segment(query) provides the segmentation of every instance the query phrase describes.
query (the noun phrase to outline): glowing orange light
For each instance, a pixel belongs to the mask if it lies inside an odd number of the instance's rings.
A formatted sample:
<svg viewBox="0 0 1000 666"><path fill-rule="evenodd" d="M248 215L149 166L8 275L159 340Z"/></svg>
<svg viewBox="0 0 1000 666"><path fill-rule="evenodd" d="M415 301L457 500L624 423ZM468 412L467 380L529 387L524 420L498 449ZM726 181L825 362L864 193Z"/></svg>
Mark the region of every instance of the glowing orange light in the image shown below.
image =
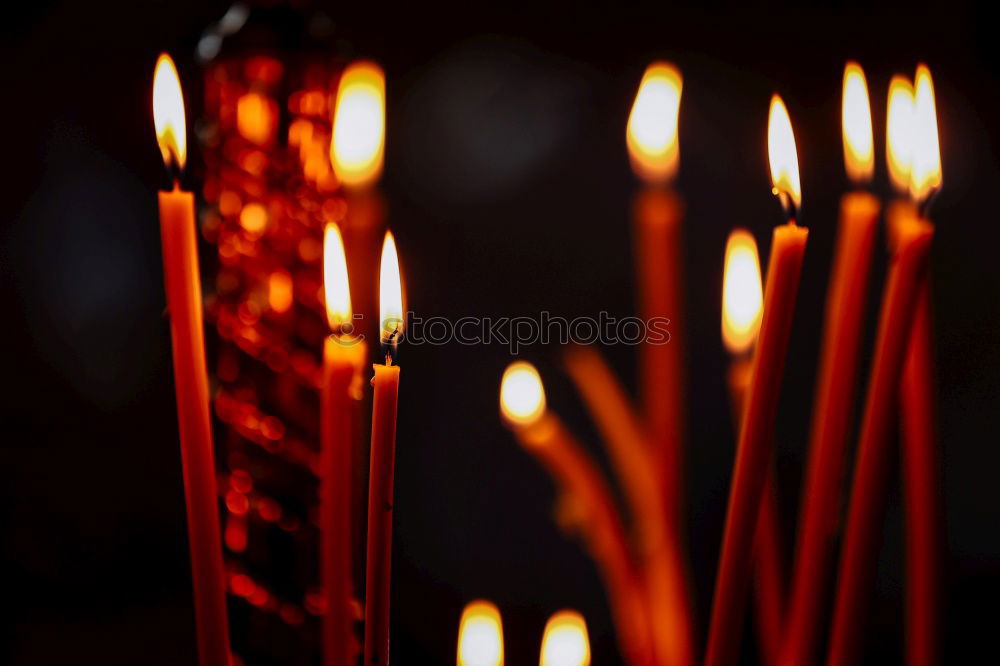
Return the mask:
<svg viewBox="0 0 1000 666"><path fill-rule="evenodd" d="M589 666L591 662L591 654L588 633L584 618L579 613L572 611L560 611L552 616L547 623L543 635L540 662L540 666Z"/></svg>
<svg viewBox="0 0 1000 666"><path fill-rule="evenodd" d="M682 88L682 76L674 66L663 62L655 62L648 67L642 79L627 123L626 140L630 158L635 172L639 177L651 182L669 181L676 173L679 161L678 119Z"/></svg>
<svg viewBox="0 0 1000 666"><path fill-rule="evenodd" d="M546 404L544 389L539 374L532 364L522 361L517 361L508 366L502 377L500 395L500 403L502 415L509 421L518 425L530 425L538 421L545 411Z"/></svg>
<svg viewBox="0 0 1000 666"><path fill-rule="evenodd" d="M153 106L154 126L164 162L167 167L173 166L182 171L186 162L186 123L183 96L178 74L174 63L168 54L162 53L158 58L155 68L153 86Z"/></svg>
<svg viewBox="0 0 1000 666"><path fill-rule="evenodd" d="M921 202L942 185L942 174L934 89L931 73L925 64L917 67L915 78L915 90L913 112L913 146L909 188L911 196L915 201Z"/></svg>
<svg viewBox="0 0 1000 666"><path fill-rule="evenodd" d="M773 94L770 105L768 127L768 153L773 191L782 201L788 213L788 204L791 203L796 211L801 205L801 193L796 145L788 112L780 96Z"/></svg>
<svg viewBox="0 0 1000 666"><path fill-rule="evenodd" d="M252 235L259 235L266 228L268 221L268 216L267 209L262 205L258 203L249 203L240 211L240 224L246 231Z"/></svg>
<svg viewBox="0 0 1000 666"><path fill-rule="evenodd" d="M249 141L258 145L268 145L275 136L278 110L276 102L262 94L252 92L241 96L237 103L237 128L240 135Z"/></svg>
<svg viewBox="0 0 1000 666"><path fill-rule="evenodd" d="M330 146L330 160L337 178L343 183L350 186L363 186L373 183L381 173L384 153L385 107L385 83L383 71L375 63L359 62L348 66L344 71L340 80L333 122L333 134Z"/></svg>
<svg viewBox="0 0 1000 666"><path fill-rule="evenodd" d="M379 290L380 298L379 303L380 313L381 343L397 344L401 336L404 323L403 314L403 304L401 279L398 256L395 243L391 232L386 232L381 255L379 275Z"/></svg>
<svg viewBox="0 0 1000 666"><path fill-rule="evenodd" d="M335 332L339 333L344 325L351 322L352 314L346 257L341 234L338 226L334 223L330 223L325 226L324 239L324 265L323 276L327 317L330 328Z"/></svg>
<svg viewBox="0 0 1000 666"><path fill-rule="evenodd" d="M890 180L897 191L906 193L909 189L913 144L914 89L912 85L906 77L897 74L890 80L887 105L887 164Z"/></svg>
<svg viewBox="0 0 1000 666"><path fill-rule="evenodd" d="M290 308L293 302L293 285L291 276L289 272L284 270L279 270L269 275L268 286L268 299L269 305L274 312L281 313L287 312Z"/></svg>
<svg viewBox="0 0 1000 666"><path fill-rule="evenodd" d="M752 235L744 230L734 230L729 236L726 247L723 290L722 327L722 335L725 346L731 354L743 354L750 350L756 339L761 324L763 301L760 266L756 242Z"/></svg>
<svg viewBox="0 0 1000 666"><path fill-rule="evenodd" d="M867 84L863 69L856 62L848 62L845 68L843 80L842 115L842 128L845 164L849 178L858 185L871 180L874 170L874 152L871 113Z"/></svg>
<svg viewBox="0 0 1000 666"><path fill-rule="evenodd" d="M504 662L503 634L501 616L496 606L488 601L478 600L469 603L463 611L460 622L457 652L457 666L502 666Z"/></svg>

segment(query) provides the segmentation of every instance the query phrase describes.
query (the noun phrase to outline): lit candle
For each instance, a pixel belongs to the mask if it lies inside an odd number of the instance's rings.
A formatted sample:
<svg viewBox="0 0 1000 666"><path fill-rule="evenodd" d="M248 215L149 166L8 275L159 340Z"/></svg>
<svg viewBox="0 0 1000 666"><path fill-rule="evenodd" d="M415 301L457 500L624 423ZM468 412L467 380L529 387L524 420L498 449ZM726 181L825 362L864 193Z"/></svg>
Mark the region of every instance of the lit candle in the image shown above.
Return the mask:
<svg viewBox="0 0 1000 666"><path fill-rule="evenodd" d="M680 233L683 211L681 201L670 186L679 166L678 118L682 86L681 73L669 63L657 62L650 65L644 74L627 123L626 141L633 170L644 183L633 203L635 253L637 258L640 314L644 319L665 318L670 320L669 339L665 344L645 344L640 347L639 372L643 409L655 454L655 466L661 482L668 518L675 520L680 509L684 404L683 391L684 380L682 327L677 324L682 314Z"/></svg>
<svg viewBox="0 0 1000 666"><path fill-rule="evenodd" d="M346 666L354 662L356 651L351 607L354 594L352 575L352 511L354 455L355 411L361 373L366 356L366 344L352 335L352 313L346 260L339 228L332 223L327 225L324 236L324 281L327 318L332 332L325 340L323 362L323 382L321 398L321 423L320 520L321 542L320 573L327 609L322 621L324 665L329 666Z"/></svg>
<svg viewBox="0 0 1000 666"><path fill-rule="evenodd" d="M705 666L722 666L734 663L737 656L750 569L753 541L761 499L773 446L772 441L783 369L808 231L794 223L801 200L801 195L795 142L788 113L780 97L776 95L771 100L768 127L768 151L773 190L782 203L789 222L775 227L765 287L763 314L742 421L717 574Z"/></svg>
<svg viewBox="0 0 1000 666"><path fill-rule="evenodd" d="M933 232L931 224L918 216L898 214L893 220L891 265L884 292L879 326L859 442L840 566L827 664L835 666L857 663L861 652L862 632L870 590L875 575L880 535L887 497L891 457L890 439L894 412L899 396L903 366L915 334L916 312L926 281L926 269ZM918 85L912 109L912 151L910 180L914 196L923 203L940 185L941 173L933 95L929 74L924 68L917 73L923 80ZM929 518L920 514L921 508L927 509L926 500L916 498L907 490L907 510L915 513L907 518L907 530ZM912 467L927 464L927 459L913 461L914 451L903 437L908 460L904 467L907 485L911 482ZM916 585L914 601L929 590L919 590L920 582L911 577L911 570L906 583ZM933 650L933 636L926 645L921 637L909 636L912 645L924 645ZM908 634L912 629L920 614L908 615ZM925 618L932 618L933 609L922 609ZM931 469L918 475L934 475Z"/></svg>
<svg viewBox="0 0 1000 666"><path fill-rule="evenodd" d="M553 614L547 622L544 630L540 654L540 666L591 666L591 653L586 622L580 614L574 611L564 610Z"/></svg>
<svg viewBox="0 0 1000 666"><path fill-rule="evenodd" d="M199 657L201 666L229 664L230 654L215 464L210 418L209 392L205 357L201 286L196 243L194 198L192 193L180 189L179 180L186 158L186 125L183 97L176 69L169 55L161 54L156 65L153 87L153 113L157 138L166 167L175 175L173 191L159 191L159 207L165 284L172 340L174 375L185 491Z"/></svg>
<svg viewBox="0 0 1000 666"><path fill-rule="evenodd" d="M401 278L396 247L392 234L387 232L383 243L379 274L380 342L385 352L385 363L374 363L372 424L369 480L366 573L364 664L389 664L389 628L393 493L397 408L400 368L393 361L397 345L402 335L404 322Z"/></svg>
<svg viewBox="0 0 1000 666"><path fill-rule="evenodd" d="M734 426L738 432L752 368L752 350L758 334L762 316L763 294L757 245L752 235L744 230L734 230L727 241L723 285L722 332L724 344L731 357L728 381ZM784 598L777 502L774 486L774 471L771 465L762 498L754 539L755 624L763 663L774 664L779 650L782 631Z"/></svg>
<svg viewBox="0 0 1000 666"><path fill-rule="evenodd" d="M546 467L562 489L564 514L579 531L600 571L607 590L620 646L627 664L653 664L651 630L645 612L639 572L628 551L626 534L612 496L596 466L557 417L546 409L545 393L537 370L529 363L519 361L511 364L504 373L500 393L500 406L503 419L512 429L520 444Z"/></svg>
<svg viewBox="0 0 1000 666"><path fill-rule="evenodd" d="M870 106L864 73L858 64L850 62L844 70L842 105L842 130L846 171L857 189L842 196L834 259L827 299L821 352L807 465L802 495L803 506L797 531L796 560L789 603L788 626L780 663L790 666L813 662L832 557L832 548L841 502L841 488L857 378L857 368L867 296L868 280L880 208L877 198L860 188L871 181L874 169L874 152Z"/></svg>
<svg viewBox="0 0 1000 666"><path fill-rule="evenodd" d="M504 666L504 651L502 621L498 608L489 601L477 600L466 605L460 618L457 652L457 666Z"/></svg>

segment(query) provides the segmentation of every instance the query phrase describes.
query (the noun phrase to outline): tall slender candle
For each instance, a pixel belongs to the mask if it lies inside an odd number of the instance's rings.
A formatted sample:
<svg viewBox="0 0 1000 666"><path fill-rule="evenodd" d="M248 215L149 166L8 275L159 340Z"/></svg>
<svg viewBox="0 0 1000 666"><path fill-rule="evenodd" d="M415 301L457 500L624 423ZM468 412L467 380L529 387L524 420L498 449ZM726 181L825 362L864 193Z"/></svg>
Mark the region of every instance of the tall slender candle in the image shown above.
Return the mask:
<svg viewBox="0 0 1000 666"><path fill-rule="evenodd" d="M846 447L857 380L857 365L867 296L868 280L880 207L877 199L860 187L870 181L874 170L874 154L871 115L865 75L859 65L850 61L843 72L842 127L845 162L848 175L858 189L842 196L835 251L824 320L822 347L799 525L792 588L789 602L788 625L780 663L786 666L809 663L814 659L833 550L833 543L841 497L841 481L847 456Z"/></svg>
<svg viewBox="0 0 1000 666"><path fill-rule="evenodd" d="M801 201L801 194L794 138L788 113L780 97L776 95L771 100L768 128L768 150L773 188L784 206L789 223L775 227L765 287L763 316L741 427L718 568L705 663L709 666L725 666L734 663L737 655L750 568L753 539L763 490L772 453L772 440L786 350L789 339L799 279L808 231L796 225L794 220Z"/></svg>
<svg viewBox="0 0 1000 666"><path fill-rule="evenodd" d="M541 666L591 666L591 652L587 627L583 616L572 610L563 610L552 615L547 622L543 634L539 664Z"/></svg>
<svg viewBox="0 0 1000 666"><path fill-rule="evenodd" d="M391 558L394 472L398 392L400 369L393 360L404 326L402 289L397 251L392 234L387 232L383 244L379 273L380 341L385 351L385 363L374 363L371 444L369 482L365 622L364 665L383 665L389 664Z"/></svg>
<svg viewBox="0 0 1000 666"><path fill-rule="evenodd" d="M352 601L354 597L352 570L352 513L355 423L355 405L360 392L358 387L367 348L362 340L352 335L352 312L346 261L341 235L336 224L327 224L324 236L324 282L327 319L332 332L325 340L323 360L323 383L321 395L321 437L320 510L321 546L320 569L323 593L326 600L326 612L323 618L323 663L327 666L347 666L355 660L356 650L353 625Z"/></svg>
<svg viewBox="0 0 1000 666"><path fill-rule="evenodd" d="M499 609L490 601L478 600L467 604L460 617L456 662L457 666L504 666L504 646L502 621Z"/></svg>
<svg viewBox="0 0 1000 666"><path fill-rule="evenodd" d="M175 66L168 54L161 54L156 65L153 88L154 125L165 165L177 175L172 191L158 193L165 283L172 341L174 374L192 570L199 662L203 666L229 665L230 651L214 454L211 430L208 381L205 356L201 286L196 243L194 195L180 188L179 177L186 160L186 124L182 91Z"/></svg>

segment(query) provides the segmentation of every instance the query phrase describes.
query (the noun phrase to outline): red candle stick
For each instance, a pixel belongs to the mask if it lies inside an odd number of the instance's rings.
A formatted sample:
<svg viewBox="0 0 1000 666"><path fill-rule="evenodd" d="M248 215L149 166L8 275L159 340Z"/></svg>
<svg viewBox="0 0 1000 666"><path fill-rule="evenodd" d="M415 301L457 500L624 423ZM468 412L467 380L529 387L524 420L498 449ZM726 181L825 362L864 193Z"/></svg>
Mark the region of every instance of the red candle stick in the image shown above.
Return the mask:
<svg viewBox="0 0 1000 666"><path fill-rule="evenodd" d="M229 665L230 652L214 455L210 418L209 393L205 355L201 287L196 244L194 194L181 190L176 180L173 191L158 193L165 283L172 341L174 373L191 559L199 659L201 666ZM157 61L153 89L153 111L157 137L166 166L180 174L186 159L186 125L181 87L175 66L168 55L162 54Z"/></svg>
<svg viewBox="0 0 1000 666"><path fill-rule="evenodd" d="M763 317L755 355L752 378L746 400L729 499L714 597L705 664L709 666L725 666L734 663L737 656L750 569L753 540L762 495L772 451L772 440L784 362L808 231L794 223L794 215L801 201L796 150L789 117L782 100L776 94L771 101L768 132L768 149L774 190L784 204L790 222L775 228L765 288Z"/></svg>
<svg viewBox="0 0 1000 666"><path fill-rule="evenodd" d="M780 663L787 666L813 662L818 638L826 586L833 557L833 544L841 498L841 481L846 460L846 447L857 380L857 364L867 295L868 279L880 205L874 196L859 189L842 196L836 244L823 328L824 332L804 485L786 633ZM851 180L858 186L870 181L874 170L873 135L867 87L863 71L857 63L848 63L844 74L842 108L842 126L846 167Z"/></svg>

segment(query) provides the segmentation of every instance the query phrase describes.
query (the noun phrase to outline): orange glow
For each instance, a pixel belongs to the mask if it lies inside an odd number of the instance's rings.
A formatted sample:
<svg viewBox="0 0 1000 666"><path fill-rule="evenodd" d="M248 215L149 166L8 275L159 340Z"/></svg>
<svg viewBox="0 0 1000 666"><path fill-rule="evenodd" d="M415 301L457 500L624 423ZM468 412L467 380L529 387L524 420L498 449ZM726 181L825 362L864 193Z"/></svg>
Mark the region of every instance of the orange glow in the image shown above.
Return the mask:
<svg viewBox="0 0 1000 666"><path fill-rule="evenodd" d="M283 313L289 310L293 302L293 287L292 278L289 272L285 270L279 270L269 275L268 286L268 301L271 309L277 313Z"/></svg>
<svg viewBox="0 0 1000 666"><path fill-rule="evenodd" d="M262 205L258 203L249 203L240 211L240 224L250 235L258 235L264 231L268 222L268 214L266 208Z"/></svg>
<svg viewBox="0 0 1000 666"><path fill-rule="evenodd" d="M183 96L178 74L174 63L168 54L162 53L158 58L154 71L153 92L153 107L154 125L158 143L166 166L183 170L186 163L186 123Z"/></svg>
<svg viewBox="0 0 1000 666"><path fill-rule="evenodd" d="M385 124L385 81L383 72L376 64L368 62L359 62L348 66L344 71L340 81L333 121L333 134L330 146L330 160L337 178L347 186L364 186L372 184L380 175L383 163Z"/></svg>
<svg viewBox="0 0 1000 666"><path fill-rule="evenodd" d="M237 105L237 126L239 134L252 143L263 146L271 142L276 133L278 109L275 101L259 93L247 93L239 98Z"/></svg>
<svg viewBox="0 0 1000 666"><path fill-rule="evenodd" d="M460 622L457 652L457 666L502 666L504 662L503 629L500 613L496 606L488 601L478 600L469 603L463 611Z"/></svg>
<svg viewBox="0 0 1000 666"><path fill-rule="evenodd" d="M386 231L381 256L379 274L379 298L381 338L382 343L395 346L402 335L402 329L404 324L403 311L402 287L398 256L394 239L391 232Z"/></svg>
<svg viewBox="0 0 1000 666"><path fill-rule="evenodd" d="M916 202L923 202L942 185L942 175L934 87L930 71L925 65L921 64L917 67L915 78L915 90L913 112L913 146L909 188L911 196Z"/></svg>
<svg viewBox="0 0 1000 666"><path fill-rule="evenodd" d="M872 178L874 170L874 155L872 122L868 89L864 72L856 62L848 62L845 68L843 80L842 113L842 128L845 163L848 176L856 185L869 182Z"/></svg>
<svg viewBox="0 0 1000 666"><path fill-rule="evenodd" d="M324 265L323 276L327 317L330 328L336 333L340 333L343 326L352 322L352 313L346 257L341 234L338 226L334 223L328 223L325 228L324 237Z"/></svg>
<svg viewBox="0 0 1000 666"><path fill-rule="evenodd" d="M914 93L913 86L905 76L896 75L890 80L887 105L887 163L890 180L894 188L900 192L907 192L909 188L913 145L912 135L914 108Z"/></svg>
<svg viewBox="0 0 1000 666"><path fill-rule="evenodd" d="M633 169L638 176L649 182L662 182L671 180L677 171L679 160L678 119L682 88L682 75L673 65L663 62L655 62L648 67L643 76L627 124L626 141Z"/></svg>
<svg viewBox="0 0 1000 666"><path fill-rule="evenodd" d="M546 404L544 389L539 374L532 364L522 361L518 361L509 365L502 376L500 395L501 412L504 418L514 424L527 426L537 422L545 412Z"/></svg>
<svg viewBox="0 0 1000 666"><path fill-rule="evenodd" d="M578 613L574 611L560 611L552 616L547 623L543 635L540 662L540 666L589 666L591 662L591 656L588 633L584 618Z"/></svg>
<svg viewBox="0 0 1000 666"><path fill-rule="evenodd" d="M793 214L801 205L801 194L797 154L795 140L788 112L780 96L774 94L771 100L768 125L768 153L773 191L781 200L788 213ZM793 204L793 210L789 210L789 203Z"/></svg>
<svg viewBox="0 0 1000 666"><path fill-rule="evenodd" d="M752 235L744 230L734 230L729 236L726 247L723 290L722 327L722 335L725 347L732 354L742 354L748 352L755 342L760 326L762 317L763 297L760 266L757 245Z"/></svg>

